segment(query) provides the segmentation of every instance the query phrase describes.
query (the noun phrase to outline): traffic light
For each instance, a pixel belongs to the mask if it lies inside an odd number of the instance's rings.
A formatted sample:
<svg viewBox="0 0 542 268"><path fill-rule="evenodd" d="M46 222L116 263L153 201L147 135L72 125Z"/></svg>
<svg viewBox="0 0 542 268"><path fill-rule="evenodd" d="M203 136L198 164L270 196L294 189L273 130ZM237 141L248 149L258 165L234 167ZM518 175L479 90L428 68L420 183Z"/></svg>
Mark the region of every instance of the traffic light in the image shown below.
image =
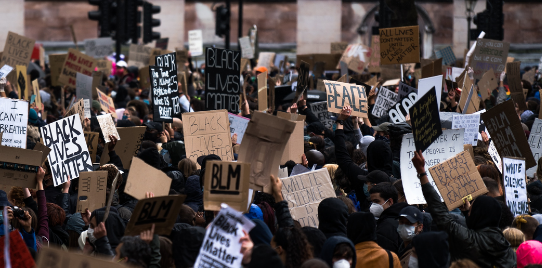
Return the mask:
<svg viewBox="0 0 542 268"><path fill-rule="evenodd" d="M141 11L137 11L139 6L143 5L143 0L132 0L127 2L126 3L126 17L127 25L126 23L127 31L127 37L131 40L133 44L137 44L138 40L141 36L141 28L139 25L141 22Z"/></svg>
<svg viewBox="0 0 542 268"><path fill-rule="evenodd" d="M222 5L216 8L216 19L215 34L220 37L224 37L224 35L228 35L230 31L230 12L226 6Z"/></svg>
<svg viewBox="0 0 542 268"><path fill-rule="evenodd" d="M111 4L111 0L88 0L89 4L93 5L98 6L98 11L88 11L88 19L98 21L99 29L99 37L109 37L111 34L111 27L109 19L110 10Z"/></svg>
<svg viewBox="0 0 542 268"><path fill-rule="evenodd" d="M112 39L120 42L121 43L125 43L128 39L127 35L126 18L126 1L130 0L116 0L112 3L111 8L110 19L111 27L113 31L111 35Z"/></svg>
<svg viewBox="0 0 542 268"><path fill-rule="evenodd" d="M152 14L158 14L161 10L160 6L154 5L150 3L146 2L143 5L144 10L143 11L143 43L149 43L157 39L161 38L160 32L153 32L153 27L157 27L161 24L159 19L154 19Z"/></svg>
<svg viewBox="0 0 542 268"><path fill-rule="evenodd" d="M471 40L476 40L478 37L481 31L483 31L486 33L484 37L485 39L500 40L502 41L504 37L504 31L503 27L504 23L503 4L502 0L486 0L486 9L482 12L475 15L473 22L477 25L477 29L471 29L470 32L471 36Z"/></svg>

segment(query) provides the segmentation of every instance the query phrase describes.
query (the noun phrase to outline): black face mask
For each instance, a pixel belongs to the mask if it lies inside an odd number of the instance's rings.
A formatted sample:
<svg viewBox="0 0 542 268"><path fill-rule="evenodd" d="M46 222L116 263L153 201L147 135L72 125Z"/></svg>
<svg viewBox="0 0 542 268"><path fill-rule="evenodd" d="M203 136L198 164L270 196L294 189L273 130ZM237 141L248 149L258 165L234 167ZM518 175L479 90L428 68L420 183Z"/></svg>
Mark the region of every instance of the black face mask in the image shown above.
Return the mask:
<svg viewBox="0 0 542 268"><path fill-rule="evenodd" d="M143 140L147 140L151 141L156 142L157 138L158 140L158 135L155 133L149 132L145 132Z"/></svg>

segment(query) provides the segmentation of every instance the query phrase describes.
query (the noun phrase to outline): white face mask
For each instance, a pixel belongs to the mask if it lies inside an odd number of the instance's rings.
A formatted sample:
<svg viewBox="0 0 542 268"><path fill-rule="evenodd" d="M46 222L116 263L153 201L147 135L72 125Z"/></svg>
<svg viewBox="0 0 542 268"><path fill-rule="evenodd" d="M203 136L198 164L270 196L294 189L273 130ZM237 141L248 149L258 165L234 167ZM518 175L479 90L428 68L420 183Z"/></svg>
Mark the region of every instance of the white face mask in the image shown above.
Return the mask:
<svg viewBox="0 0 542 268"><path fill-rule="evenodd" d="M350 268L351 265L350 264L347 260L343 259L342 259L340 260L339 260L335 262L334 261L333 268Z"/></svg>
<svg viewBox="0 0 542 268"><path fill-rule="evenodd" d="M418 259L415 257L414 257L411 255L409 259L409 263L408 267L411 268L418 268Z"/></svg>
<svg viewBox="0 0 542 268"><path fill-rule="evenodd" d="M415 235L415 226L412 226L403 224L399 224L397 230L401 238L405 241L411 241L412 239Z"/></svg>
<svg viewBox="0 0 542 268"><path fill-rule="evenodd" d="M89 228L87 231L87 237L92 244L94 244L96 240L97 240L93 234L94 233L94 229L93 228Z"/></svg>
<svg viewBox="0 0 542 268"><path fill-rule="evenodd" d="M374 217L378 219L384 210L383 205L387 203L389 201L387 201L382 205L376 203L372 203L370 207L370 211L374 216Z"/></svg>

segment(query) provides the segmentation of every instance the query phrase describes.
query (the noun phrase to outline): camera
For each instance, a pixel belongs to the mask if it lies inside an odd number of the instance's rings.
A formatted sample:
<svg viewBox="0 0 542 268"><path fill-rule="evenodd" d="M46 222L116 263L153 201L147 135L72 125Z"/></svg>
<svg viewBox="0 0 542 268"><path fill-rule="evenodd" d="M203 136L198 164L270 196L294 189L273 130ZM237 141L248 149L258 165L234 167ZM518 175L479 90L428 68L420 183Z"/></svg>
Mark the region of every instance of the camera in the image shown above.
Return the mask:
<svg viewBox="0 0 542 268"><path fill-rule="evenodd" d="M27 218L24 210L16 206L13 206L12 208L13 214L15 218L18 218L22 220L27 220Z"/></svg>

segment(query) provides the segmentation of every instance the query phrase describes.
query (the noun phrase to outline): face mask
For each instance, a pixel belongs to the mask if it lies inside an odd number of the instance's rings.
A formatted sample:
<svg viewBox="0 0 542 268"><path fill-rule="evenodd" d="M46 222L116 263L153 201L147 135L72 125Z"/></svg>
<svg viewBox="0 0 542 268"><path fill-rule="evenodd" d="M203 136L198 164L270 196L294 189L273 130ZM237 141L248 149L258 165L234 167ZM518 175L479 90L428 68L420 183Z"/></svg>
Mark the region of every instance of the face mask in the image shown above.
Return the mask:
<svg viewBox="0 0 542 268"><path fill-rule="evenodd" d="M411 241L412 239L415 235L415 226L412 226L403 224L399 224L397 230L401 238L405 241Z"/></svg>
<svg viewBox="0 0 542 268"><path fill-rule="evenodd" d="M87 231L87 237L92 244L94 244L96 240L97 240L93 234L94 233L94 229L90 228Z"/></svg>
<svg viewBox="0 0 542 268"><path fill-rule="evenodd" d="M383 205L387 203L387 201L382 205L376 203L372 203L371 207L370 208L370 212L376 217L374 218L379 218L382 213L384 210Z"/></svg>
<svg viewBox="0 0 542 268"><path fill-rule="evenodd" d="M112 91L111 93L111 97L114 98L115 98L115 97L117 93L116 91Z"/></svg>
<svg viewBox="0 0 542 268"><path fill-rule="evenodd" d="M386 142L389 143L389 139L384 136L378 135L379 134L375 135L375 140L381 140Z"/></svg>
<svg viewBox="0 0 542 268"><path fill-rule="evenodd" d="M139 96L135 96L135 100L140 100L140 97Z"/></svg>
<svg viewBox="0 0 542 268"><path fill-rule="evenodd" d="M410 256L409 260L409 264L408 267L411 268L418 268L418 259L416 257Z"/></svg>
<svg viewBox="0 0 542 268"><path fill-rule="evenodd" d="M148 105L150 105L150 101L148 99L144 99L143 102Z"/></svg>
<svg viewBox="0 0 542 268"><path fill-rule="evenodd" d="M202 68L201 73L204 74L205 72L204 68L203 70Z"/></svg>
<svg viewBox="0 0 542 268"><path fill-rule="evenodd" d="M412 76L410 74L407 76L409 81L410 80L412 79Z"/></svg>
<svg viewBox="0 0 542 268"><path fill-rule="evenodd" d="M363 189L365 196L368 197L370 196L370 194L368 190L368 185L366 184L364 184Z"/></svg>
<svg viewBox="0 0 542 268"><path fill-rule="evenodd" d="M333 268L350 268L350 264L347 260L343 259L342 259L338 261L337 261L333 264Z"/></svg>
<svg viewBox="0 0 542 268"><path fill-rule="evenodd" d="M150 132L146 132L145 131L143 140L148 140L153 141L153 142L157 140L157 138L156 134Z"/></svg>
<svg viewBox="0 0 542 268"><path fill-rule="evenodd" d="M127 115L123 115L122 120L127 120L128 118L128 116Z"/></svg>

